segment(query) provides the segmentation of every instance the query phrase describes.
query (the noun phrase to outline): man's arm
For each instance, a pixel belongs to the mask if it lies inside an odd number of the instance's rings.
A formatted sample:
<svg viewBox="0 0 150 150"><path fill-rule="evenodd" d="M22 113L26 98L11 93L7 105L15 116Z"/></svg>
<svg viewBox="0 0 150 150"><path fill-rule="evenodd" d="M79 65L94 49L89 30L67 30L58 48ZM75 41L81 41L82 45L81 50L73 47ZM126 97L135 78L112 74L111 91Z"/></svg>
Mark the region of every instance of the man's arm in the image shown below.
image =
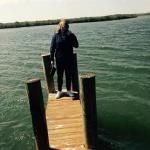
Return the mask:
<svg viewBox="0 0 150 150"><path fill-rule="evenodd" d="M72 46L76 48L80 47L79 46L79 45L78 41L76 37L72 32Z"/></svg>

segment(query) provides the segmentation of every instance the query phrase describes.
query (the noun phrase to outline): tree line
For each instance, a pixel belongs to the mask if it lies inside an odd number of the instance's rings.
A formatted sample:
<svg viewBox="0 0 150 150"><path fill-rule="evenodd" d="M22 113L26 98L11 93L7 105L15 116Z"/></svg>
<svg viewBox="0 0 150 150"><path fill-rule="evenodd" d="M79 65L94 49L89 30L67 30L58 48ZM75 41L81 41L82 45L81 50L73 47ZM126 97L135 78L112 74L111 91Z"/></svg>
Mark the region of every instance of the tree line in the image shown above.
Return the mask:
<svg viewBox="0 0 150 150"><path fill-rule="evenodd" d="M138 16L139 15L133 14L118 14L114 15L105 16L95 17L87 17L75 18L67 19L69 23L76 23L91 22L106 21L116 20L125 19L134 18ZM18 22L8 23L0 23L0 29L11 28L26 27L32 26L36 26L51 25L58 24L59 20L60 19L55 19L57 20L49 20L33 21L28 21L20 22L16 21Z"/></svg>

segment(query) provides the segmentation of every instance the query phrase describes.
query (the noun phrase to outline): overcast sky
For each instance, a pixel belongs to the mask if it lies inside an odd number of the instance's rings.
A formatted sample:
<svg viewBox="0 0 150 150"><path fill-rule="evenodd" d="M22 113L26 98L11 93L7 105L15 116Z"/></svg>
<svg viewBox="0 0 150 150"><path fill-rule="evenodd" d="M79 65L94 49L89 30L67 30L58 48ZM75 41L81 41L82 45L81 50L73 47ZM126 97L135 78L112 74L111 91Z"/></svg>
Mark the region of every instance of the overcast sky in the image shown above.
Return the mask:
<svg viewBox="0 0 150 150"><path fill-rule="evenodd" d="M50 19L67 18L81 17L94 16L101 16L113 14L124 13L137 13L150 12L150 0L0 0L0 22L5 23L5 22L26 21L30 21Z"/></svg>

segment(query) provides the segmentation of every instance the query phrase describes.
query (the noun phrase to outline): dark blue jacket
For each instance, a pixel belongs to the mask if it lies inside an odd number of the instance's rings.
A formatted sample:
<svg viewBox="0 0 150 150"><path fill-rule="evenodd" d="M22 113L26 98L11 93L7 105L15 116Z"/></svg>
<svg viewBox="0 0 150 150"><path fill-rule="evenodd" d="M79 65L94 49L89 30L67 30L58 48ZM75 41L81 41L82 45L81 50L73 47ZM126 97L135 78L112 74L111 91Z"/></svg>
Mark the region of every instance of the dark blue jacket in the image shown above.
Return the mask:
<svg viewBox="0 0 150 150"><path fill-rule="evenodd" d="M54 61L54 55L56 59L56 61L66 62L67 60L67 62L72 59L73 53L73 47L78 48L79 44L78 46L78 41L76 37L72 32L69 31L64 34L66 35L64 35L60 32L54 34L52 38L50 49L50 52L52 61Z"/></svg>

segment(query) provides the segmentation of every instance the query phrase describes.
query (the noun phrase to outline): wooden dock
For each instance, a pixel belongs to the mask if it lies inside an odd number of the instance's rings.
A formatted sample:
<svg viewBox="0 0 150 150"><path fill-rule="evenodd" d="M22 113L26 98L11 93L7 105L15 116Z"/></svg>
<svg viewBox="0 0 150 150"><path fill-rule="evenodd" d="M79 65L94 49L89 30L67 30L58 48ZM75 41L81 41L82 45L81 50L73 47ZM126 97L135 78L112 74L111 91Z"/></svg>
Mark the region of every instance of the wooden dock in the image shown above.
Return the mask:
<svg viewBox="0 0 150 150"><path fill-rule="evenodd" d="M72 79L72 85L71 89L77 93L75 98L80 97L74 101L71 97L67 97L64 90L64 95L59 99L55 99L55 92L54 80L53 75L49 72L52 68L51 63L50 65L51 60L50 55L43 55L43 64L45 75L46 82L48 93L48 100L47 105L45 109L42 91L40 79L31 79L26 82L27 93L29 101L30 110L32 119L33 128L37 150L84 150L89 149L94 150L98 150L97 145L97 125L96 102L95 73L84 73L80 74L80 91L79 88L78 72L77 65L77 61L76 54L74 54L74 69Z"/></svg>
<svg viewBox="0 0 150 150"><path fill-rule="evenodd" d="M85 146L84 131L83 120L82 110L80 102L80 100L72 100L72 98L68 97L63 97L58 100L59 99L55 99L55 94L51 94L53 93L49 94L47 106L46 111L46 116L48 132L49 139L49 143L51 148L68 150L84 150L86 149Z"/></svg>

